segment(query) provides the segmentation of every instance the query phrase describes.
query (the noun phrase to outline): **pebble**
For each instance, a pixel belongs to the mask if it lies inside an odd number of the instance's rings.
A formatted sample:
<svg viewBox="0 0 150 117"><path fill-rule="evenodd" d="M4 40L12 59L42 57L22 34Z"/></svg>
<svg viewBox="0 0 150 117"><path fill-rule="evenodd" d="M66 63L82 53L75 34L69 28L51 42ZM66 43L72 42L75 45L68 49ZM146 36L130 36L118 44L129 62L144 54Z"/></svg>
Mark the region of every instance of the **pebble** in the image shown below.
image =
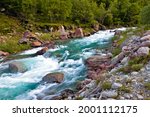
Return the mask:
<svg viewBox="0 0 150 117"><path fill-rule="evenodd" d="M132 72L131 75L134 76L138 75L138 72Z"/></svg>
<svg viewBox="0 0 150 117"><path fill-rule="evenodd" d="M126 93L123 95L126 99L130 99L130 94Z"/></svg>
<svg viewBox="0 0 150 117"><path fill-rule="evenodd" d="M141 95L137 94L137 98L140 100L143 100L145 98Z"/></svg>

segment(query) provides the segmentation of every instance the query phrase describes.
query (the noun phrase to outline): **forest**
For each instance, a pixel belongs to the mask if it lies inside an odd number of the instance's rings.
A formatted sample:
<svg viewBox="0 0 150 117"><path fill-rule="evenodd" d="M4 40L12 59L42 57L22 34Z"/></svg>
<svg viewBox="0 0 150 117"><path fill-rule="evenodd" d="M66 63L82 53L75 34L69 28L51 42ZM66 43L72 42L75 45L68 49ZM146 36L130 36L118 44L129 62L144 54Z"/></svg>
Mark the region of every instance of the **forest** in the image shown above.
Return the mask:
<svg viewBox="0 0 150 117"><path fill-rule="evenodd" d="M34 21L35 22L56 23L63 23L67 22L75 24L91 24L98 23L102 24L106 26L133 26L141 23L145 24L149 24L150 22L149 18L150 16L150 0L1 0L0 2L0 6L1 12L3 12L6 14L14 16L22 20Z"/></svg>

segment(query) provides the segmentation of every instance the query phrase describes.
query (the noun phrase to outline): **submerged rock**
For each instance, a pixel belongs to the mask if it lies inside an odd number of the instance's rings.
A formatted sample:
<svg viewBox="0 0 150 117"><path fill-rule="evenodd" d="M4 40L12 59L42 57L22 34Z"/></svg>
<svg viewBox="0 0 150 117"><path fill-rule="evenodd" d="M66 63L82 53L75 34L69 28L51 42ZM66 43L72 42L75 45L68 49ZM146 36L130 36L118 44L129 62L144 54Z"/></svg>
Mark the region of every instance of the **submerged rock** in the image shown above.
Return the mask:
<svg viewBox="0 0 150 117"><path fill-rule="evenodd" d="M26 72L27 70L27 69L24 63L20 62L13 62L9 64L9 68L10 72L15 73L19 72L22 73Z"/></svg>
<svg viewBox="0 0 150 117"><path fill-rule="evenodd" d="M56 72L54 73L50 73L45 76L42 78L42 82L51 83L61 83L64 79L64 74L60 72Z"/></svg>

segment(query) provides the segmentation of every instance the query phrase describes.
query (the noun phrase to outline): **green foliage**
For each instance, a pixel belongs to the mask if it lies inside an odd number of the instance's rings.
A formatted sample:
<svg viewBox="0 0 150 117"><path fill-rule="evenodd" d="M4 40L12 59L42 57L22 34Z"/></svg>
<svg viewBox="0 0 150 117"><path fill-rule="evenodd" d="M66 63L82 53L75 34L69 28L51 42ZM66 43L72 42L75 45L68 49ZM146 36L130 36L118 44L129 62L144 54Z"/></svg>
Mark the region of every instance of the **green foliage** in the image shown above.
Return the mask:
<svg viewBox="0 0 150 117"><path fill-rule="evenodd" d="M146 89L150 90L150 83L145 83L144 85Z"/></svg>
<svg viewBox="0 0 150 117"><path fill-rule="evenodd" d="M104 82L102 85L102 89L107 90L111 89L112 84L109 82Z"/></svg>
<svg viewBox="0 0 150 117"><path fill-rule="evenodd" d="M130 93L131 91L131 89L130 88L123 85L123 86L119 88L119 92L120 91L127 93Z"/></svg>
<svg viewBox="0 0 150 117"><path fill-rule="evenodd" d="M147 23L150 21L149 18L149 6L145 7L144 6L148 5L150 0L1 0L0 3L0 9L1 9L5 8L5 12L11 14L9 15L17 16L22 19L25 18L24 20L30 20L38 22L45 22L49 23L60 22L72 22L78 24L92 23L92 22L96 21L104 25L110 26L115 25L131 25L138 24L140 16L139 14L142 8L144 7L144 8L141 13L141 18L143 23Z"/></svg>
<svg viewBox="0 0 150 117"><path fill-rule="evenodd" d="M146 6L142 9L141 14L141 22L144 24L150 24L150 5Z"/></svg>
<svg viewBox="0 0 150 117"><path fill-rule="evenodd" d="M18 41L20 38L20 36L14 36L6 40L6 42L2 44L0 44L0 50L5 51L11 53L16 53L20 52L24 50L26 50L30 48L30 45L25 45L27 44L22 45L24 44L19 45L18 42Z"/></svg>

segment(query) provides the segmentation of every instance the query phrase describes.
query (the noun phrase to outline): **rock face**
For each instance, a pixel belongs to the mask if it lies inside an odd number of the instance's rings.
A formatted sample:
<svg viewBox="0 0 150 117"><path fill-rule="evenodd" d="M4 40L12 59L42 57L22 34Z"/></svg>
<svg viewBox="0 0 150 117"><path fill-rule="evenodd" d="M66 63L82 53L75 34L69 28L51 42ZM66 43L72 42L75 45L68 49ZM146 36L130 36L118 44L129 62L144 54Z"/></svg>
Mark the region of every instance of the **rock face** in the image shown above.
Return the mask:
<svg viewBox="0 0 150 117"><path fill-rule="evenodd" d="M43 44L41 42L37 41L33 41L31 44L32 47L39 47Z"/></svg>
<svg viewBox="0 0 150 117"><path fill-rule="evenodd" d="M9 64L9 68L10 72L15 73L19 72L22 73L26 72L27 70L26 66L22 63L20 62L13 62Z"/></svg>
<svg viewBox="0 0 150 117"><path fill-rule="evenodd" d="M57 73L50 73L45 76L42 78L42 82L51 83L61 83L64 79L64 74L60 72L55 72Z"/></svg>
<svg viewBox="0 0 150 117"><path fill-rule="evenodd" d="M149 55L149 47L142 47L137 50L137 55L140 56L145 56Z"/></svg>
<svg viewBox="0 0 150 117"><path fill-rule="evenodd" d="M48 48L46 47L45 47L44 48L38 51L38 53L37 51L35 55L42 55L47 52Z"/></svg>
<svg viewBox="0 0 150 117"><path fill-rule="evenodd" d="M75 34L75 38L80 38L84 37L84 36L82 28L77 28L75 31L74 36Z"/></svg>

